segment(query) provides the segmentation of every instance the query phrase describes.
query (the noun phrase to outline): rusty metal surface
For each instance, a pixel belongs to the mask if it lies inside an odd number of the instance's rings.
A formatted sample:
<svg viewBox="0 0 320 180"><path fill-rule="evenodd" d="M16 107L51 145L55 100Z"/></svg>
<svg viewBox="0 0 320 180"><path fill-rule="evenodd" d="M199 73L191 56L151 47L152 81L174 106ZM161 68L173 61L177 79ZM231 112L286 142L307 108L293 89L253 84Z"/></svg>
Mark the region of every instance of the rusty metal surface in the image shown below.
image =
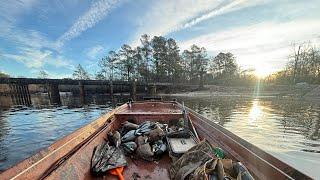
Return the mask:
<svg viewBox="0 0 320 180"><path fill-rule="evenodd" d="M180 114L164 115L166 116L160 115L155 115L157 114L149 115L145 115L137 114L139 115L134 115L130 114L132 115L115 115L117 119L123 122L126 120L132 120L136 123L139 124L147 120L152 121L156 121L165 123L169 121L167 120L176 120L182 117L182 115Z"/></svg>
<svg viewBox="0 0 320 180"><path fill-rule="evenodd" d="M127 106L121 111L117 113L122 115L127 114L139 115L140 114L144 115L155 114L159 114L163 116L164 115L169 114L167 115L174 114L182 114L182 112L178 105L172 102L155 102L149 101L151 102L137 102L133 103L131 108L130 108Z"/></svg>
<svg viewBox="0 0 320 180"><path fill-rule="evenodd" d="M102 178L96 178L91 176L90 171L90 161L94 147L104 141L108 132L119 128L122 122L126 120L133 120L138 123L140 123L146 120L166 122L177 119L182 117L181 110L181 104L173 102L140 102L134 104L132 109L128 108L127 104L125 104L90 124L80 129L33 156L0 174L0 179L9 179L13 178L20 179L37 179L42 177L46 171L46 179L117 179L113 176L109 175ZM261 179L286 179L297 178L308 179L309 177L305 175L256 147L236 136L218 125L189 109L189 116L193 123L201 139L206 139L214 145L218 145L225 150L227 155L232 159L242 161L256 178ZM170 166L170 159L166 156L157 163L128 159L129 166L124 169L124 173L125 179L133 179L133 176L138 175L143 179L169 179L168 170ZM107 119L112 120L106 124ZM57 162L61 163L55 164Z"/></svg>

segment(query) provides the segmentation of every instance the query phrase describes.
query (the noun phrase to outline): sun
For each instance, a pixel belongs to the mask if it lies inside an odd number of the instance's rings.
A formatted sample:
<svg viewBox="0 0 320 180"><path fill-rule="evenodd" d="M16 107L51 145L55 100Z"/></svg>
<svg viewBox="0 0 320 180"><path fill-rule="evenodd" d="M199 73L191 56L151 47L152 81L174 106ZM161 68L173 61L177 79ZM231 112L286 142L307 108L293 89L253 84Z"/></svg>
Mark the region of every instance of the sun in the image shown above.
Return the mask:
<svg viewBox="0 0 320 180"><path fill-rule="evenodd" d="M264 78L271 74L272 72L272 70L267 67L266 67L259 66L255 68L255 72L254 72L257 77L260 78Z"/></svg>

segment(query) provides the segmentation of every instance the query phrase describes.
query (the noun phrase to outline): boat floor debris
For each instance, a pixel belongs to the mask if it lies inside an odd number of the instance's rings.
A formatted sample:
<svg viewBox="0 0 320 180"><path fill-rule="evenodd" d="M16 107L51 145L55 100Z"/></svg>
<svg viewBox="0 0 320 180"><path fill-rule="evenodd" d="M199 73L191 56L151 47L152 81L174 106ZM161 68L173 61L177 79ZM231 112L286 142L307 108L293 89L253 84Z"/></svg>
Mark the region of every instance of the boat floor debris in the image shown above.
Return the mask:
<svg viewBox="0 0 320 180"><path fill-rule="evenodd" d="M170 157L168 155L164 155L159 161L153 162L149 162L144 160L127 158L127 163L128 163L127 167L124 168L123 175L126 179L135 179L140 180L147 179L151 179L155 180L159 179L167 179L170 177L169 174L169 169L171 161ZM106 174L103 178L106 179L115 180L119 179L116 176L110 174ZM98 179L102 177L96 177Z"/></svg>
<svg viewBox="0 0 320 180"><path fill-rule="evenodd" d="M122 171L124 168L124 177L130 177L133 179L161 179L168 178L177 180L184 179L244 179L249 180L253 179L248 170L239 162L234 162L230 159L225 159L223 150L217 147L213 147L207 140L198 141L196 131L191 131L189 127L193 127L192 122L186 117L178 120L173 120L168 124L151 121L145 121L138 125L133 122L125 121L119 129L106 135L109 145L106 143L101 144L94 148L91 164L91 171L92 175L106 177L108 179L115 178L110 174L118 175L120 180L122 180ZM121 173L117 171L117 169L121 170Z"/></svg>

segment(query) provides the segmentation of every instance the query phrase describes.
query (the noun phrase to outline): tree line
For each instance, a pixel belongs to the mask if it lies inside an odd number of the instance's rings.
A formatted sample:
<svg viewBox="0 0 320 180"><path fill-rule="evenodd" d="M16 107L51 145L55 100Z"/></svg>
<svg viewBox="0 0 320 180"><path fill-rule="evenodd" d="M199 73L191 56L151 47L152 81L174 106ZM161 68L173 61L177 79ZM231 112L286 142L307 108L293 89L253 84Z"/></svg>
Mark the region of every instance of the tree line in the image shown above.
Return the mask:
<svg viewBox="0 0 320 180"><path fill-rule="evenodd" d="M8 78L11 77L7 74L3 72L0 72L0 78Z"/></svg>
<svg viewBox="0 0 320 180"><path fill-rule="evenodd" d="M205 47L201 47L193 44L189 49L181 51L176 41L172 38L166 38L162 36L155 36L152 38L145 34L140 37L140 45L136 47L132 47L126 44L122 45L118 51L109 51L108 54L99 61L99 70L94 76L95 79L104 80L123 80L130 81L135 80L145 82L160 82L181 83L198 84L201 88L206 83L212 82L220 83L224 83L226 79L232 79L239 78L239 67L236 62L235 56L231 53L219 53L215 58L208 55ZM74 79L89 79L91 78L88 72L79 64L73 74Z"/></svg>
<svg viewBox="0 0 320 180"><path fill-rule="evenodd" d="M237 85L242 86L255 85L258 79L255 74L253 69L242 69L237 63L236 58L231 52L221 52L214 56L209 56L205 48L197 45L192 45L189 49L181 50L174 39L161 36L154 36L152 39L149 35L145 34L140 37L140 44L136 47L132 47L126 44L122 45L118 51L109 51L102 59L98 60L98 68L96 74L92 75L79 63L73 73L73 78L86 80L90 79L105 80L119 80L132 81L134 80L147 83L158 82L180 83L189 84L197 84L201 87L205 84L230 85ZM288 57L288 62L283 70L279 71L259 80L266 84L295 84L301 82L306 82L312 84L320 84L320 49L310 43L292 44L292 51ZM48 78L48 73L42 69L39 73L38 78ZM0 73L0 77L10 77L4 73Z"/></svg>
<svg viewBox="0 0 320 180"><path fill-rule="evenodd" d="M288 58L289 60L284 69L273 74L267 77L265 81L272 83L283 84L295 84L301 82L305 82L311 84L320 84L320 49L310 43L303 43L299 44L292 44L292 52Z"/></svg>

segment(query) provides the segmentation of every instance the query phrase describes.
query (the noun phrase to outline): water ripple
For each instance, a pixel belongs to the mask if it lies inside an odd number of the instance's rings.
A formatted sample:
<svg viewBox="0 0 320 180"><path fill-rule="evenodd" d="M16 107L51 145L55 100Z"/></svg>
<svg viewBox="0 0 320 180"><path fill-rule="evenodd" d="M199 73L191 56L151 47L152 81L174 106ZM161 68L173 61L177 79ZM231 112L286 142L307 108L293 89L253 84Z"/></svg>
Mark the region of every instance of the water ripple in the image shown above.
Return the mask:
<svg viewBox="0 0 320 180"><path fill-rule="evenodd" d="M3 170L13 165L38 151L42 148L47 147L58 139L72 132L97 118L102 114L111 110L110 106L101 106L96 105L88 107L71 109L65 106L59 107L53 107L41 109L18 107L12 108L8 110L1 111L0 118L0 170Z"/></svg>

